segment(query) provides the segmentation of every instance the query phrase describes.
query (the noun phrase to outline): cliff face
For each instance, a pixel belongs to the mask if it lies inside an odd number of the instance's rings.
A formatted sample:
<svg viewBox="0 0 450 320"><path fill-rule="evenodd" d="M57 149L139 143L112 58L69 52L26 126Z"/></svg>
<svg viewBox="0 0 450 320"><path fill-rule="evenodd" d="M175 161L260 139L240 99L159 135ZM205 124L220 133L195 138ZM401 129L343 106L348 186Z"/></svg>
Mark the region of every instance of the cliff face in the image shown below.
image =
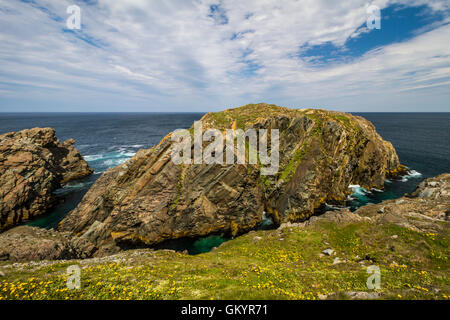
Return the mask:
<svg viewBox="0 0 450 320"><path fill-rule="evenodd" d="M349 184L358 184L367 188L382 188L386 175L395 175L406 169L400 164L394 148L380 137L371 123L362 118L343 113L308 109L296 110L263 104L257 104L205 115L202 119L203 129L214 128L222 131L233 128L278 129L280 133L280 160L278 172L272 176L261 176L261 164L207 165L176 165L170 160L174 147L170 134L151 150L142 150L126 163L105 172L96 182L77 207L61 223L59 229L82 235L88 232L101 235L97 238L89 237L100 247L106 243L122 247L140 244L154 244L167 239L201 236L216 232L227 232L235 234L251 229L259 224L264 210L278 223L308 218L325 202L340 202L345 200L350 191Z"/></svg>
<svg viewBox="0 0 450 320"><path fill-rule="evenodd" d="M52 192L66 182L91 174L93 171L88 165L73 145L75 141L71 139L61 143L56 138L54 129L48 128L35 128L18 132L6 133L0 136L0 232L6 228L41 214L48 210L54 203L55 198Z"/></svg>

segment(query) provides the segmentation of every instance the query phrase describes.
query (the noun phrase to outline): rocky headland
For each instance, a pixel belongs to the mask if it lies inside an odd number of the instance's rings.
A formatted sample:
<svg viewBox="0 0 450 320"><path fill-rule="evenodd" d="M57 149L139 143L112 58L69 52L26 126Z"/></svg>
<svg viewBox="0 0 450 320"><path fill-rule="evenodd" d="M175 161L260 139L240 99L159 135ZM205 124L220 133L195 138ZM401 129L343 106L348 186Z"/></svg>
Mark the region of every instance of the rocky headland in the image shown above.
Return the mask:
<svg viewBox="0 0 450 320"><path fill-rule="evenodd" d="M350 192L348 185L358 184L366 188L383 188L386 177L395 176L407 170L401 165L392 144L382 139L371 123L363 118L344 113L310 109L297 110L264 104L256 104L205 115L202 119L203 129L213 128L223 131L233 128L242 129L278 129L280 133L280 161L278 173L271 176L261 176L261 163L254 165L211 165L207 164L177 165L170 161L174 146L170 133L156 146L148 150L141 150L128 162L104 172L85 196L80 204L60 223L59 230L68 231L82 237L87 235L102 254L115 252L123 248L153 245L168 239L203 236L220 232L236 235L255 228L261 221L264 210L278 224L303 220L311 216L326 203L343 203Z"/></svg>
<svg viewBox="0 0 450 320"><path fill-rule="evenodd" d="M71 139L61 143L56 137L54 128L34 128L17 132L11 132L0 135L0 232L10 227L33 218L47 212L55 203L56 199L53 192L67 182L84 177L93 173L93 171L74 146L75 141Z"/></svg>

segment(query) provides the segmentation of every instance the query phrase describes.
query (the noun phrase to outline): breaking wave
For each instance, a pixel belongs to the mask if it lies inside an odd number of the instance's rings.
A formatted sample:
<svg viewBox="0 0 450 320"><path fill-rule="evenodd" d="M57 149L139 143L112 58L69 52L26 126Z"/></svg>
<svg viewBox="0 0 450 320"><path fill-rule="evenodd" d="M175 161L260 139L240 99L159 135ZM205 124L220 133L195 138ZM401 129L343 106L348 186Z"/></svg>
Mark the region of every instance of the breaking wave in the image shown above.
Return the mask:
<svg viewBox="0 0 450 320"><path fill-rule="evenodd" d="M94 170L94 174L98 174L108 169L122 164L134 156L136 152L124 149L121 149L109 152L84 156L84 158L88 163Z"/></svg>
<svg viewBox="0 0 450 320"><path fill-rule="evenodd" d="M405 182L409 180L410 179L420 179L422 176L423 175L419 172L415 170L408 170L408 174L403 176L402 178L402 182Z"/></svg>

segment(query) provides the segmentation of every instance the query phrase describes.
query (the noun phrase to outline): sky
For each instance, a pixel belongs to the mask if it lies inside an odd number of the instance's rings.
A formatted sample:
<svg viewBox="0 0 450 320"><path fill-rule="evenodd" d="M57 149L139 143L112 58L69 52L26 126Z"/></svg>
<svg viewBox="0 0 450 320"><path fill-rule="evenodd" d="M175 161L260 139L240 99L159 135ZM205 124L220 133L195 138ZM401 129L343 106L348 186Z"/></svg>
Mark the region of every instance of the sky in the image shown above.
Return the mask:
<svg viewBox="0 0 450 320"><path fill-rule="evenodd" d="M450 112L450 0L376 0L372 1L354 0L116 0L0 0L0 112L203 112L216 111L252 103L265 102L293 108L319 108L351 112ZM69 29L66 22L69 17L67 6L80 6L81 30ZM368 7L373 5L380 9L380 29L367 28Z"/></svg>

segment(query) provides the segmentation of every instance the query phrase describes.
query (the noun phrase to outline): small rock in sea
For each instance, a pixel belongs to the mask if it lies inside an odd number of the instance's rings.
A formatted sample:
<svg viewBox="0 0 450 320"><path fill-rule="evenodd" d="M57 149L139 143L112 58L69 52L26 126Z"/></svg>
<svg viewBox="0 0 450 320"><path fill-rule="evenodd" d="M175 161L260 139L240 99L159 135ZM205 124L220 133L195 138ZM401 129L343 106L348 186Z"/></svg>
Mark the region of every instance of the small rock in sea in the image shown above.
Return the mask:
<svg viewBox="0 0 450 320"><path fill-rule="evenodd" d="M385 207L383 207L379 209L378 212L379 213L384 213Z"/></svg>
<svg viewBox="0 0 450 320"><path fill-rule="evenodd" d="M324 254L330 256L334 253L334 250L332 249L326 249L321 252Z"/></svg>
<svg viewBox="0 0 450 320"><path fill-rule="evenodd" d="M390 237L393 239L398 239L398 235L394 235Z"/></svg>
<svg viewBox="0 0 450 320"><path fill-rule="evenodd" d="M262 240L262 237L258 236L255 236L253 239L254 243L255 242Z"/></svg>

